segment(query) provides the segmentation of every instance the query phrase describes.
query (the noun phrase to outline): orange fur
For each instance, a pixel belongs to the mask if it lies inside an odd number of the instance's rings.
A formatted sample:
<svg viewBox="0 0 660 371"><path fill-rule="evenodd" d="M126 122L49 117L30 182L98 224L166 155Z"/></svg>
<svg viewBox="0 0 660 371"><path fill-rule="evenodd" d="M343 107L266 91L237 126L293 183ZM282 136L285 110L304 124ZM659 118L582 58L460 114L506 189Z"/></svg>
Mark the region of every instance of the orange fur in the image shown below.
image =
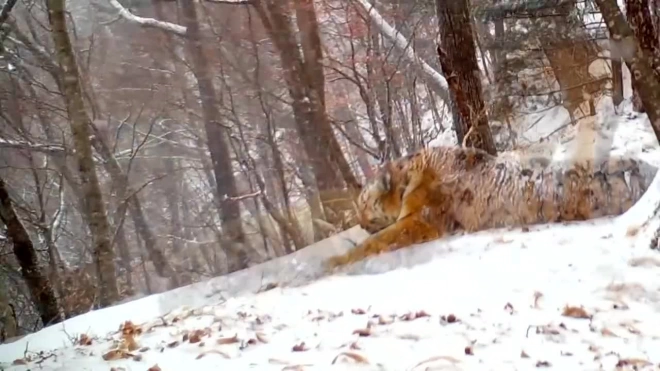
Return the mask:
<svg viewBox="0 0 660 371"><path fill-rule="evenodd" d="M470 232L493 228L522 226L543 223L582 220L621 214L632 206L643 194L648 187L657 168L639 161L619 157L611 158L597 165L590 161L582 161L566 169L560 164L552 163L544 167L521 162L506 156L494 157L479 149L456 147L433 147L384 164L362 189L357 201L359 223L371 236L347 254L331 258L327 263L331 267L348 264L377 254L436 239L459 230Z"/></svg>

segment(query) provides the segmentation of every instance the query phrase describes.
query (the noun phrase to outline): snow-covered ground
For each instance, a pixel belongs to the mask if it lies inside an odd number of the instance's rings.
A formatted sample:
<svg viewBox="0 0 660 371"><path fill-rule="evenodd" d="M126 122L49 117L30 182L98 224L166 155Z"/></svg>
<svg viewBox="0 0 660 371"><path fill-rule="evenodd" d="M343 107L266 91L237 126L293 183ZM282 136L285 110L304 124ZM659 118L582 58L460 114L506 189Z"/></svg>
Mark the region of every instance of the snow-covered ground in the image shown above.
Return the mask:
<svg viewBox="0 0 660 371"><path fill-rule="evenodd" d="M349 267L341 274L327 277L320 271L321 260L350 248L351 242L365 238L366 233L357 227L287 256L226 276L86 314L0 346L0 369L13 370L289 370L358 369L367 370L494 370L548 367L564 370L654 369L660 365L660 254L649 247L657 223L642 225L660 201L660 176L637 205L620 217L566 225L546 225L523 230L496 230L448 238L384 255ZM614 123L609 142L614 153L630 153L658 165L660 157L657 143L644 117L626 113L615 117L604 108L599 122ZM556 151L558 158L571 152L572 141Z"/></svg>

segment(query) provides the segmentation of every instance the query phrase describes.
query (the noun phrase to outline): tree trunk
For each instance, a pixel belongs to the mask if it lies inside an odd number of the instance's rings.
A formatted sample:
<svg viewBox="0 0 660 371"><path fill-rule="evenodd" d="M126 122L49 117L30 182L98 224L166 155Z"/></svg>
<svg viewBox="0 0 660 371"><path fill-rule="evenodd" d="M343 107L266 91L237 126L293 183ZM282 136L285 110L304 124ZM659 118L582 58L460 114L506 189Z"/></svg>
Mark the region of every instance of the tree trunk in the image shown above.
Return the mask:
<svg viewBox="0 0 660 371"><path fill-rule="evenodd" d="M102 195L92 156L92 150L90 140L90 129L91 121L85 110L85 106L83 101L78 68L67 31L64 0L47 0L48 16L57 58L62 72L61 83L76 154L85 202L84 205L94 246L94 254L100 289L100 305L104 307L108 306L119 299L114 261L114 257L109 234L110 230Z"/></svg>
<svg viewBox="0 0 660 371"><path fill-rule="evenodd" d="M232 242L227 247L228 264L229 273L248 267L248 256L245 250L245 235L241 219L240 202L232 199L237 196L235 178L229 151L227 130L222 125L218 108L217 94L213 82L213 74L212 67L203 50L202 37L195 4L192 0L181 0L180 4L182 17L187 30L186 48L198 86L202 109L202 114L216 182L217 200L225 239Z"/></svg>
<svg viewBox="0 0 660 371"><path fill-rule="evenodd" d="M613 44L612 40L610 43L612 47L610 49L611 60L612 82L612 100L615 107L616 107L622 102L624 98L623 87L623 76L622 63L619 52L614 50Z"/></svg>
<svg viewBox="0 0 660 371"><path fill-rule="evenodd" d="M296 12L299 30L302 37L302 51L297 42L291 20L291 11L287 2L279 0L269 0L252 3L280 55L284 76L291 98L296 127L314 175L324 207L332 208L324 199L324 191L344 188L344 182L351 188L358 189L359 185L345 157L332 129L325 107L324 79L321 63L320 43L313 5L310 1L297 7Z"/></svg>
<svg viewBox="0 0 660 371"><path fill-rule="evenodd" d="M650 59L635 38L632 30L619 8L616 0L595 0L601 12L609 31L611 40L616 41L619 48L627 50L622 56L628 68L631 72L631 76L638 89L640 98L649 118L652 127L659 142L660 140L660 84L655 76Z"/></svg>
<svg viewBox="0 0 660 371"><path fill-rule="evenodd" d="M639 44L649 61L650 65L657 75L660 59L658 53L659 49L658 36L655 29L650 11L648 0L625 0L626 14L628 22ZM632 79L633 97L633 107L638 112L645 112L636 84L635 79Z"/></svg>
<svg viewBox="0 0 660 371"><path fill-rule="evenodd" d="M0 177L0 219L6 226L8 236L13 244L13 252L21 268L21 273L30 291L34 303L40 315L43 325L47 326L61 321L56 295L51 283L48 278L39 265L37 254L30 238L25 228L16 213L10 199L9 194L3 179Z"/></svg>
<svg viewBox="0 0 660 371"><path fill-rule="evenodd" d="M488 125L488 117L483 99L479 67L477 61L470 15L469 10L469 0L456 0L450 1L436 0L436 8L440 31L440 38L441 42L437 49L441 66L450 88L454 94L455 102L460 114L461 122L454 124L462 127L456 132L460 143L464 143L468 146L482 149L493 155L497 153L490 129ZM460 133L466 133L462 138Z"/></svg>

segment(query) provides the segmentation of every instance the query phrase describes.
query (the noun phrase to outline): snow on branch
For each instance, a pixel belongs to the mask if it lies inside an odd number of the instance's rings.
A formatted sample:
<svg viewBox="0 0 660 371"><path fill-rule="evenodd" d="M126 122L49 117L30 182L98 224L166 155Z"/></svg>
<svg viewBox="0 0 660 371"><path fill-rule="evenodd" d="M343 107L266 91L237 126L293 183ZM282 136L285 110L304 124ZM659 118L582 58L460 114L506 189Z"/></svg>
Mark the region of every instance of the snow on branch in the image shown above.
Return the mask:
<svg viewBox="0 0 660 371"><path fill-rule="evenodd" d="M117 0L108 0L111 6L118 11L121 17L133 23L135 23L145 27L149 27L156 28L182 36L185 36L187 32L187 28L177 24L158 20L151 18L140 17L133 14L129 11Z"/></svg>
<svg viewBox="0 0 660 371"><path fill-rule="evenodd" d="M0 139L0 148L20 149L29 150L37 152L48 153L59 153L66 152L65 148L59 145L45 144L40 144L23 141L16 141L12 140Z"/></svg>
<svg viewBox="0 0 660 371"><path fill-rule="evenodd" d="M421 65L422 70L435 82L443 89L448 90L448 85L446 79L436 70L423 61L409 46L410 44L402 34L388 23L379 13L374 4L369 4L368 0L353 0L360 4L367 12L373 22L387 38L391 40L398 48L402 50L405 56L412 62Z"/></svg>

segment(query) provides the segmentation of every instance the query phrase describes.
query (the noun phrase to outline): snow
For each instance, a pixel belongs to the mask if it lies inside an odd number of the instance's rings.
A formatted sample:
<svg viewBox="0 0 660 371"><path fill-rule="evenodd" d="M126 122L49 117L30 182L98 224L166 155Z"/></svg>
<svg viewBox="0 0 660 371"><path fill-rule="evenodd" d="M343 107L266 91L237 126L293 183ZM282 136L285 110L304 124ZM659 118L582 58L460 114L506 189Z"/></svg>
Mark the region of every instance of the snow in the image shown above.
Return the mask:
<svg viewBox="0 0 660 371"><path fill-rule="evenodd" d="M163 370L197 369L322 370L330 368L371 370L474 369L527 369L548 364L559 369L613 369L617 363L660 365L660 328L660 288L656 278L660 257L649 245L658 222L646 223L660 201L660 177L656 177L643 199L624 215L586 222L537 226L529 229L497 230L454 236L373 258L351 266L331 277L321 273L321 260L350 248L351 242L365 238L367 233L356 227L297 252L240 272L89 313L0 346L0 368L7 370L145 370L157 364ZM612 152L633 153L657 164L660 151L648 144L650 128L645 117L624 113L613 127ZM104 360L102 356L117 347L123 336L119 329L126 320L141 329L133 359ZM82 333L93 340L90 344L73 344ZM606 109L598 120L613 120ZM591 318L576 318L567 313L587 314Z"/></svg>
<svg viewBox="0 0 660 371"><path fill-rule="evenodd" d="M324 278L307 284L284 285L256 294L232 295L222 300L218 287L228 284L248 290L258 288L255 280L221 278L83 315L0 347L0 359L6 370L33 370L34 365L8 365L28 352L37 360L44 357L40 370L146 369L157 363L162 370L178 370L194 365L195 369L282 369L286 365L310 365L304 369L326 369L342 351L361 355L370 364L353 366L357 369L409 370L423 360L444 357L424 365L452 364L460 370L509 367L526 368L545 361L556 367L576 369L613 368L620 358L641 359L660 364L660 354L651 350L660 347L660 296L655 278L660 259L643 241L648 241L650 228L630 237L622 217L590 222L532 228L529 232L500 230L453 237L379 257L350 268L345 275ZM110 338L119 339L118 328L124 320L143 325L144 334L137 338L141 360L104 361L101 356L111 348ZM182 341L184 332L209 327L211 335L202 337L203 346ZM573 318L561 315L565 306L583 307L592 319ZM72 346L69 337L84 333L95 338L91 345ZM307 248L307 253L340 244L341 235ZM401 316L424 311L428 315L408 321ZM660 177L647 196L660 196ZM356 330L365 329L371 320L370 337L353 334ZM236 336L238 343L218 344L218 340ZM306 351L292 351L293 347L304 342ZM361 234L355 228L343 234L357 236ZM459 320L449 324L451 314ZM466 347L472 349L473 355L466 355Z"/></svg>

